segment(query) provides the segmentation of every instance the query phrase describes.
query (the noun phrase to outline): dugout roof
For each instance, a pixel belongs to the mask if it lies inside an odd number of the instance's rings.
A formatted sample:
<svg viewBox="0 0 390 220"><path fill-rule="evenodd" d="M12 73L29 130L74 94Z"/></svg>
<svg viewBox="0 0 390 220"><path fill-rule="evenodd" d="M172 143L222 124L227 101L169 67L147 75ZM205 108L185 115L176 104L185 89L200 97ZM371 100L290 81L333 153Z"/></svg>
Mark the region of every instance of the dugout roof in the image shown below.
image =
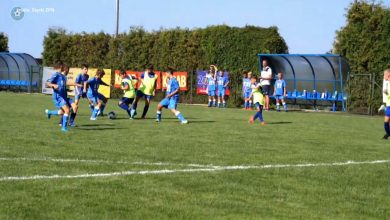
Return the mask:
<svg viewBox="0 0 390 220"><path fill-rule="evenodd" d="M349 70L349 66L345 59L336 54L258 54L259 64L260 70L262 67L262 60L266 59L269 61L269 65L272 69L275 78L277 78L277 73L282 72L286 81L288 90L294 90L301 91L305 90L310 91L315 90L319 92L325 91L334 92L332 91L344 92L344 86Z"/></svg>
<svg viewBox="0 0 390 220"><path fill-rule="evenodd" d="M0 52L0 80L14 80L39 81L39 79L30 79L31 73L34 68L39 68L39 65L35 59L35 58L28 54L24 53L16 53Z"/></svg>

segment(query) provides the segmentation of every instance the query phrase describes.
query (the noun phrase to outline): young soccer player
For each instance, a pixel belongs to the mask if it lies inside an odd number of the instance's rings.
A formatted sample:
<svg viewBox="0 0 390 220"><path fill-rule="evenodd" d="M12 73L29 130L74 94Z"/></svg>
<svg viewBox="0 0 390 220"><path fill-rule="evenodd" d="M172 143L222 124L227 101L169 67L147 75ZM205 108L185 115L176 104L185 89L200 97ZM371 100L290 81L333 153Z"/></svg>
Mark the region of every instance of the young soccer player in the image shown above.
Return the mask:
<svg viewBox="0 0 390 220"><path fill-rule="evenodd" d="M388 94L387 96L387 91L389 87L390 70L390 69L388 69L384 71L383 85L382 89L383 88L382 96L383 98L383 103L378 110L378 112L380 112L386 109L386 105Z"/></svg>
<svg viewBox="0 0 390 220"><path fill-rule="evenodd" d="M208 96L208 107L216 106L216 97L215 99L216 91L216 76L214 70L210 70L208 74L207 74L205 79L204 82L207 86Z"/></svg>
<svg viewBox="0 0 390 220"><path fill-rule="evenodd" d="M252 107L252 101L250 97L251 91L251 82L252 72L244 72L243 77L243 91L244 105L244 109L246 110L250 110Z"/></svg>
<svg viewBox="0 0 390 220"><path fill-rule="evenodd" d="M127 112L130 118L131 116L131 108L128 106L131 105L133 103L135 96L135 88L136 80L131 77L133 76L128 76L125 71L126 70L121 70L120 73L120 75L122 79L121 84L121 88L124 92L124 94L121 100L119 101L118 106Z"/></svg>
<svg viewBox="0 0 390 220"><path fill-rule="evenodd" d="M141 98L145 97L145 104L143 112L141 119L144 119L148 111L151 100L153 98L157 84L157 76L153 71L153 65L149 65L146 70L141 76L141 84L139 89L136 93L136 97L133 103L131 111L131 119L134 119L136 112L138 102Z"/></svg>
<svg viewBox="0 0 390 220"><path fill-rule="evenodd" d="M264 97L262 93L261 83L257 83L256 77L254 75L251 79L251 87L252 91L250 97L253 98L253 102L257 110L256 114L255 115L250 117L249 122L249 123L253 124L256 119L259 118L261 125L265 125L265 123L263 119L262 112L264 104Z"/></svg>
<svg viewBox="0 0 390 220"><path fill-rule="evenodd" d="M283 73L278 73L278 79L275 83L274 90L274 95L276 99L276 101L277 111L280 112L280 102L282 102L282 104L285 112L286 111L287 113L287 105L285 102L284 97L286 97L286 83L284 79L283 78Z"/></svg>
<svg viewBox="0 0 390 220"><path fill-rule="evenodd" d="M82 64L81 69L81 73L78 74L75 80L75 84L83 85L81 86L75 86L75 104L78 105L81 98L85 98L86 97L87 87L87 82L89 78L88 71L88 67L86 64Z"/></svg>
<svg viewBox="0 0 390 220"><path fill-rule="evenodd" d="M50 78L47 82L46 86L53 89L53 94L52 99L54 103L57 108L56 110L50 110L46 109L45 112L49 120L52 115L62 115L62 124L61 129L64 133L68 131L68 121L71 107L73 110L74 114L72 114L70 119L74 122L75 117L77 112L77 106L72 100L67 97L67 86L80 86L74 83L68 83L66 75L68 74L69 70L63 63L59 61L54 67L56 71Z"/></svg>
<svg viewBox="0 0 390 220"><path fill-rule="evenodd" d="M225 90L229 83L228 79L224 76L224 71L220 70L219 73L219 75L217 77L218 95L218 108L220 108L222 102L222 107L225 108L226 108L225 95Z"/></svg>
<svg viewBox="0 0 390 220"><path fill-rule="evenodd" d="M386 96L386 107L384 119L384 129L386 133L385 134L383 137L384 140L387 140L390 136L390 127L389 123L390 119L390 98L389 91L390 89L388 85L387 87L383 89L384 96L385 94ZM390 69L386 69L384 75L386 76L387 74L387 78L390 77Z"/></svg>
<svg viewBox="0 0 390 220"><path fill-rule="evenodd" d="M103 69L98 69L94 77L93 78L88 80L87 83L88 88L87 95L90 105L91 103L94 107L94 111L93 109L90 120L96 120L96 119L99 114L103 115L103 112L107 102L107 99L100 93L98 91L100 85L109 86L110 86L102 81L102 77L106 74L105 73Z"/></svg>
<svg viewBox="0 0 390 220"><path fill-rule="evenodd" d="M188 122L180 112L176 110L178 101L179 101L179 91L180 89L179 84L177 80L173 75L173 71L169 70L167 73L167 77L168 83L167 81L166 97L158 104L157 111L157 115L156 122L160 122L161 121L162 109L166 108L172 111L182 124L187 124Z"/></svg>

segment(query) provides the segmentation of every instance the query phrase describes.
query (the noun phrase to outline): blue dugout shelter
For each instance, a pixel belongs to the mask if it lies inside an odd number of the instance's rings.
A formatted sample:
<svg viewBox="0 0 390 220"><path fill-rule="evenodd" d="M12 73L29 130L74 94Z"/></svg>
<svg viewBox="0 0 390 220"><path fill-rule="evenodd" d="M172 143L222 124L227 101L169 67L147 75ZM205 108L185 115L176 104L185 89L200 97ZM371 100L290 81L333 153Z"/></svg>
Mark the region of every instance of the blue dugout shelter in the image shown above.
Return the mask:
<svg viewBox="0 0 390 220"><path fill-rule="evenodd" d="M26 87L29 93L33 89L31 88L38 87L40 79L40 72L41 68L35 58L28 54L24 53L16 53L0 52L0 86L4 87L13 88L17 88L21 89Z"/></svg>
<svg viewBox="0 0 390 220"><path fill-rule="evenodd" d="M300 101L304 101L312 103L315 107L318 104L331 104L334 112L337 108L337 104L340 103L342 111L346 111L346 102L347 98L345 90L345 82L349 70L349 66L345 59L336 54L258 54L259 64L259 68L262 69L262 61L267 58L270 67L272 68L275 79L277 79L277 73L282 72L287 85L287 99L291 99L295 102Z"/></svg>

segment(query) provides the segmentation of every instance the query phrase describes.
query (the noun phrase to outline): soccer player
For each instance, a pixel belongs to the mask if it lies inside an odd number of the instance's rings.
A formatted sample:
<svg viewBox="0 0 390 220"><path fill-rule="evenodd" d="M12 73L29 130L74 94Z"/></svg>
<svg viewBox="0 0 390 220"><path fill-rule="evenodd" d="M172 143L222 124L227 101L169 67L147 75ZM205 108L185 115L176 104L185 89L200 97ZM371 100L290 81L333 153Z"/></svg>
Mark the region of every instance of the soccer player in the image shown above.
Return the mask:
<svg viewBox="0 0 390 220"><path fill-rule="evenodd" d="M52 75L48 81L47 80L46 86L53 89L53 94L52 99L54 103L57 108L56 110L50 110L46 109L45 112L49 120L52 115L62 115L62 124L61 129L64 133L68 131L67 125L68 127L68 121L71 108L73 109L74 114L72 114L70 118L73 122L77 112L77 106L72 100L67 97L67 86L81 86L74 83L68 83L66 76L70 70L60 61L55 64L55 68L56 72Z"/></svg>
<svg viewBox="0 0 390 220"><path fill-rule="evenodd" d="M222 107L221 106L221 102L223 104L223 108L226 108L225 94L225 90L229 83L228 79L224 76L224 71L220 70L219 73L219 75L217 77L218 95L218 108Z"/></svg>
<svg viewBox="0 0 390 220"><path fill-rule="evenodd" d="M256 114L255 115L250 117L249 122L249 123L253 124L256 119L259 118L261 125L265 125L265 123L262 115L262 111L264 104L264 96L263 96L260 83L257 83L256 78L254 75L251 79L251 87L252 91L250 97L253 98L253 102L257 110Z"/></svg>
<svg viewBox="0 0 390 220"><path fill-rule="evenodd" d="M216 97L215 99L216 91L216 75L214 70L210 70L208 74L207 74L205 79L204 82L207 86L208 96L208 107L212 107L214 105L216 108Z"/></svg>
<svg viewBox="0 0 390 220"><path fill-rule="evenodd" d="M269 110L269 95L271 91L272 70L268 65L268 60L264 59L262 62L262 64L263 68L261 72L260 81L265 99L265 103L264 108L266 111Z"/></svg>
<svg viewBox="0 0 390 220"><path fill-rule="evenodd" d="M86 97L87 87L87 82L89 78L88 71L88 65L84 64L82 64L81 69L81 73L78 74L75 80L75 84L83 85L81 86L75 86L75 104L78 105L81 98L85 98Z"/></svg>
<svg viewBox="0 0 390 220"><path fill-rule="evenodd" d="M141 73L141 84L139 89L136 93L136 97L133 103L131 111L131 119L134 119L136 112L138 102L141 98L145 97L145 104L143 112L141 119L145 119L145 117L148 111L151 100L153 98L157 84L157 76L153 71L153 65L149 65L146 70L142 75Z"/></svg>
<svg viewBox="0 0 390 220"><path fill-rule="evenodd" d="M179 101L179 91L180 89L179 84L177 80L173 75L173 71L169 70L167 73L167 77L168 83L167 81L166 97L158 104L157 111L157 115L156 122L160 122L161 121L162 109L166 108L172 111L182 124L187 124L188 122L180 112L176 110L178 101Z"/></svg>
<svg viewBox="0 0 390 220"><path fill-rule="evenodd" d="M388 69L384 71L383 86L383 91L382 95L383 99L383 103L378 110L378 112L380 112L386 109L386 104L385 104L387 101L387 91L389 87L390 71L390 69Z"/></svg>
<svg viewBox="0 0 390 220"><path fill-rule="evenodd" d="M390 105L389 86L388 86L382 90L387 99L386 100L386 107L384 119L384 129L386 133L385 134L383 138L385 140L387 140L390 136L390 127L389 123L390 119ZM386 77L386 74L388 79L390 73L390 69L386 69L384 74Z"/></svg>
<svg viewBox="0 0 390 220"><path fill-rule="evenodd" d="M121 70L120 73L121 78L122 78L121 84L121 88L124 92L124 94L121 100L119 101L118 106L127 112L130 118L131 116L131 108L128 106L131 105L133 103L135 96L135 88L136 80L131 77L133 76L128 76L125 71L126 70Z"/></svg>
<svg viewBox="0 0 390 220"><path fill-rule="evenodd" d="M100 85L109 86L110 86L102 81L102 77L106 74L105 73L103 69L98 69L95 75L92 79L89 79L86 83L88 87L87 96L89 103L93 105L94 106L94 110L92 112L90 120L96 120L96 119L99 114L102 115L107 102L107 99L100 93L98 91Z"/></svg>
<svg viewBox="0 0 390 220"><path fill-rule="evenodd" d="M252 107L252 100L250 99L250 95L252 90L251 89L251 82L252 72L244 72L243 77L243 91L244 105L244 109L246 110L250 110Z"/></svg>
<svg viewBox="0 0 390 220"><path fill-rule="evenodd" d="M284 79L283 78L283 73L278 73L278 79L275 83L274 90L274 95L276 99L276 101L277 111L280 112L280 102L282 102L283 106L285 112L287 112L287 105L284 99L285 96L286 98L286 83Z"/></svg>

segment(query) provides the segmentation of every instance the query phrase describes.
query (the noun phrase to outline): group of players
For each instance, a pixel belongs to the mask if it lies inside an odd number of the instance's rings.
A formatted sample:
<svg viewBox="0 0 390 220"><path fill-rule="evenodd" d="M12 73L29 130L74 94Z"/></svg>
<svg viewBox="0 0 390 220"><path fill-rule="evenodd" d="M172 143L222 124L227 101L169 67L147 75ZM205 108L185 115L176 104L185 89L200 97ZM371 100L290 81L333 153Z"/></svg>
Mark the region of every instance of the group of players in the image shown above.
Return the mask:
<svg viewBox="0 0 390 220"><path fill-rule="evenodd" d="M53 93L52 100L56 108L55 110L50 110L46 109L45 113L49 119L54 115L61 116L60 124L62 132L68 132L68 126L74 127L79 104L81 98L87 98L91 112L90 120L96 120L98 115L102 115L108 100L101 94L98 91L100 85L110 86L102 81L102 77L106 74L103 69L98 69L94 77L90 79L89 78L87 65L82 65L82 72L76 78L75 82L67 82L67 76L69 69L66 65L59 61L55 64L54 68L56 72L47 80L46 87L53 89ZM137 104L141 98L145 98L145 104L141 119L144 119L148 111L151 100L155 93L157 76L153 71L153 66L150 64L140 78L140 88L136 90L137 79L127 75L124 70L120 70L121 80L121 88L124 93L123 97L117 105L128 113L130 119L134 119L136 115ZM158 104L156 117L156 121L160 122L162 118L162 108L168 108L173 112L183 125L189 123L177 109L177 104L179 100L179 84L177 80L173 75L173 70L167 70L167 82L166 97ZM74 86L75 96L75 102L67 96L67 86Z"/></svg>

